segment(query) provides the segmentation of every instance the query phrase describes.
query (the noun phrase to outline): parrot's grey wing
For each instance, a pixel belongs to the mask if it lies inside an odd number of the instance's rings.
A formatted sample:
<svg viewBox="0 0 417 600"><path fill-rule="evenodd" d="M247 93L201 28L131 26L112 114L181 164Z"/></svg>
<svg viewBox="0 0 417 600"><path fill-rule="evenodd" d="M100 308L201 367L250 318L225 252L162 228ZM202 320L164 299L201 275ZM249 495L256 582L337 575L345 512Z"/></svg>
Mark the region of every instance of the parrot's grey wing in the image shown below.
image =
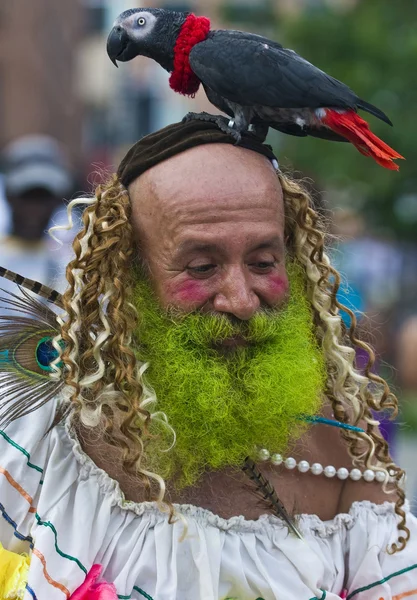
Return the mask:
<svg viewBox="0 0 417 600"><path fill-rule="evenodd" d="M263 36L255 34L249 32L245 32L237 30L231 30L216 30L211 32L210 35L213 35L213 37L219 37L226 34L229 39L232 37L242 40L255 41L266 44L273 48L279 49L283 49L283 46L279 43Z"/></svg>
<svg viewBox="0 0 417 600"><path fill-rule="evenodd" d="M260 105L283 108L318 108L324 106L340 108L354 108L359 98L343 83L331 77L295 53L265 38L246 33L219 30L211 33L206 40L194 46L190 54L190 63L193 70L203 83L214 91L232 102L246 106Z"/></svg>

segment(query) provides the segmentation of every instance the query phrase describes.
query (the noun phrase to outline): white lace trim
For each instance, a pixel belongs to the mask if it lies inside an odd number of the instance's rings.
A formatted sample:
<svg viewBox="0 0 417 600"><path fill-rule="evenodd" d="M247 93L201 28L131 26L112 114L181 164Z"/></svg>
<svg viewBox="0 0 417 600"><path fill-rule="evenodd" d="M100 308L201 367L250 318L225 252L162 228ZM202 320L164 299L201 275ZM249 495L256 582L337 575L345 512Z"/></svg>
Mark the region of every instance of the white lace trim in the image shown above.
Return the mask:
<svg viewBox="0 0 417 600"><path fill-rule="evenodd" d="M331 536L339 532L343 529L349 529L353 528L357 521L367 513L369 513L381 518L396 519L394 503L386 501L382 504L376 504L366 500L353 502L348 513L338 513L332 520L324 521L320 519L317 515L312 515L304 514L300 515L300 528L304 530L308 529L319 537L326 538ZM407 505L404 506L406 512L409 510Z"/></svg>
<svg viewBox="0 0 417 600"><path fill-rule="evenodd" d="M139 516L148 515L154 522L167 520L167 514L161 511L156 502L139 502L127 501L118 482L110 477L107 472L99 468L89 456L83 451L72 423L69 418L65 425L65 431L71 444L73 453L80 466L80 475L84 478L94 478L103 495L111 498L111 503L125 510L132 512ZM309 514L302 514L295 517L301 530L308 530L322 538L330 537L343 529L351 529L362 515L369 512L379 517L395 518L395 504L387 501L380 505L369 501L358 501L353 503L348 513L340 513L331 520L323 521L317 515ZM175 511L180 514L196 521L201 525L215 527L224 531L245 532L266 532L272 528L285 529L286 525L281 519L273 515L267 514L262 515L256 520L246 520L244 516L235 516L229 519L225 519L213 513L209 510L189 504L174 504ZM409 508L407 504L404 509L408 512Z"/></svg>

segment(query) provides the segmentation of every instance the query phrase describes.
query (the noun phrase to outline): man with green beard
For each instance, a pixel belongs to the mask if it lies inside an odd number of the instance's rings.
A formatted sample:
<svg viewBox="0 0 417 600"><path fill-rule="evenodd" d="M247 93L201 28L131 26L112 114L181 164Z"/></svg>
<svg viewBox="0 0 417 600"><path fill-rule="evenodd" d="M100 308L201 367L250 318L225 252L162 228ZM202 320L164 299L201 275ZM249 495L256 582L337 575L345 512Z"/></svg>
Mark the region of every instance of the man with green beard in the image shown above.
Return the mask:
<svg viewBox="0 0 417 600"><path fill-rule="evenodd" d="M304 293L302 276L293 263L289 262L284 268L289 280L279 292L279 305L246 306L247 299L240 298L234 312L218 312L204 300L200 306L182 304L181 308L172 301L163 308L153 292L152 279L145 270L139 278L135 291L135 304L138 310L139 322L136 332L138 358L150 363L145 377L156 393L159 409L169 416L169 424L177 435L175 444L169 453L160 454L173 441L171 429L162 428L148 452L153 468L166 479L177 482L180 487L193 485L207 469L218 469L232 465L242 465L244 460L257 446L281 452L288 447L290 440L298 439L305 428L303 417L316 415L321 408L325 380L323 355L314 339L311 311ZM179 284L181 291L185 288L195 296L200 281L207 289L215 285L213 270L193 245L191 256L196 265ZM254 251L265 256L250 258L255 279L265 279L276 270L267 250ZM209 244L220 247L217 222ZM217 303L220 294L206 289L213 303ZM266 238L262 232L260 238L249 242L258 247ZM209 207L213 215L223 200L219 194L216 199L217 207ZM233 228L239 221L237 214L233 214ZM245 289L237 289L234 293L245 293ZM179 259L188 262L189 256ZM224 247L232 248L229 241Z"/></svg>
<svg viewBox="0 0 417 600"><path fill-rule="evenodd" d="M310 197L300 185L278 171L273 151L248 133L239 146L212 123L190 122L169 127L138 142L123 159L117 174L85 201L84 227L74 241L75 257L67 269L69 288L60 302L65 309L54 344L61 356L53 356L54 378L65 382L60 397L15 420L1 435L0 503L6 517L0 524L0 559L25 566L24 549L31 555L26 588L38 598L183 600L394 599L417 594L417 522L404 506L401 469L392 462L372 411L394 408L396 401L383 380L354 370L354 344L371 350L356 338L354 324L349 333L343 330L336 295L339 279L325 252L323 229Z"/></svg>

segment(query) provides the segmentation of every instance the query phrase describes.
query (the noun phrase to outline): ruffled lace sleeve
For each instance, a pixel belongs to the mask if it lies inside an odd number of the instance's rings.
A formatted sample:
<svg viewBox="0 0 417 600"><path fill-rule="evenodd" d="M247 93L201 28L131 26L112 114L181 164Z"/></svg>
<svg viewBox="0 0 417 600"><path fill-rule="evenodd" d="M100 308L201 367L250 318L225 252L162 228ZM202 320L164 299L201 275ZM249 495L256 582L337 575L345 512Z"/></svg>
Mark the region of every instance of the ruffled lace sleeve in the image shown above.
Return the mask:
<svg viewBox="0 0 417 600"><path fill-rule="evenodd" d="M389 548L398 538L397 521L393 505L389 503L382 505L377 505L367 502L353 504L351 513L353 517L353 525L347 528L345 543L345 555L347 559L347 581L348 599L363 600L399 600L405 598L417 598L417 518L407 511L407 526L410 531L410 538L404 550L390 555Z"/></svg>

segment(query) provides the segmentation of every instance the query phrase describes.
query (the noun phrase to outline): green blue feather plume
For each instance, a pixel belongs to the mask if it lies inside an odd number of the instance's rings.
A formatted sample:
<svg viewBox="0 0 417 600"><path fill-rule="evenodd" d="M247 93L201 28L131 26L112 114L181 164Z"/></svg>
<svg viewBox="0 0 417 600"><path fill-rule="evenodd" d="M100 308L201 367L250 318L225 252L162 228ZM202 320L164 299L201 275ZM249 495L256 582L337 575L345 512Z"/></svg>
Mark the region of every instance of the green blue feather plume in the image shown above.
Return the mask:
<svg viewBox="0 0 417 600"><path fill-rule="evenodd" d="M2 309L6 309L6 314L0 315L0 427L3 428L16 419L37 409L57 395L64 385L62 380L51 376L54 371L52 364L57 358L59 353L52 341L59 333L56 315L47 305L38 301L20 287L21 296L2 290L5 294L0 300ZM9 316L7 310L11 311Z"/></svg>

